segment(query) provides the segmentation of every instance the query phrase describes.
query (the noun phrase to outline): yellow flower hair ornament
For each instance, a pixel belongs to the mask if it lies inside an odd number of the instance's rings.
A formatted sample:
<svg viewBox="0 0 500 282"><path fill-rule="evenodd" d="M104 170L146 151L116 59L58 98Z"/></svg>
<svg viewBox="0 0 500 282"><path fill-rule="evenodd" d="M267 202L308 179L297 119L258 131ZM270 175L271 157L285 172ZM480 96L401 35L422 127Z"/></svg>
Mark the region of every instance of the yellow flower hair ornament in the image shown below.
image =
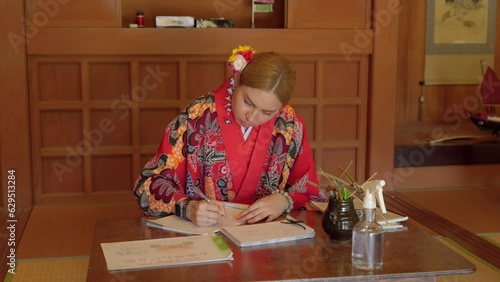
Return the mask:
<svg viewBox="0 0 500 282"><path fill-rule="evenodd" d="M241 73L246 66L253 58L255 51L254 49L247 45L243 45L245 46L240 46L237 48L233 49L232 54L229 58L228 61L228 65L232 68L235 73Z"/></svg>

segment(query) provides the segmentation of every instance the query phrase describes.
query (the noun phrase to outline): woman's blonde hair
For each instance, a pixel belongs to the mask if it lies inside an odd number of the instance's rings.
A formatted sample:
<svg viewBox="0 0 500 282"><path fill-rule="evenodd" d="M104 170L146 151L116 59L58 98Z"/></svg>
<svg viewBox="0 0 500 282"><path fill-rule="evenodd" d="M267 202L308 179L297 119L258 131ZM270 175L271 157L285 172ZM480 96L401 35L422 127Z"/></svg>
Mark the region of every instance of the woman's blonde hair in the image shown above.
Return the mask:
<svg viewBox="0 0 500 282"><path fill-rule="evenodd" d="M279 54L275 52L264 52L260 53L256 53L251 62L249 62L243 70L240 76L240 84L253 88L275 93L284 106L288 103L292 96L296 81L296 74L295 69L290 61Z"/></svg>

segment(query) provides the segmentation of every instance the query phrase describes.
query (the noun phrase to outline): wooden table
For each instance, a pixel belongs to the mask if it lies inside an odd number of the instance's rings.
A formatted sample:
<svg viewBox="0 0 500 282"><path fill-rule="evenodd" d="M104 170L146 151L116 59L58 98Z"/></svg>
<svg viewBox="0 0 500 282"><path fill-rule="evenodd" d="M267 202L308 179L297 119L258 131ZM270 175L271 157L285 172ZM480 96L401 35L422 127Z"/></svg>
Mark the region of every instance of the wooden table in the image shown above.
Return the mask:
<svg viewBox="0 0 500 282"><path fill-rule="evenodd" d="M330 240L321 227L322 214L314 211L292 212L295 218L300 219L316 230L316 238L253 247L239 248L226 239L233 251L233 261L205 264L148 269L144 270L109 272L99 243L170 237L183 235L145 226L145 218L137 218L102 220L97 223L88 272L87 281L207 281L306 280L357 281L363 280L396 281L435 281L435 276L471 273L475 271L475 265L454 252L410 222L403 222L409 228L404 231L385 233L384 264L382 270L370 271L359 270L351 266L351 241L339 242Z"/></svg>

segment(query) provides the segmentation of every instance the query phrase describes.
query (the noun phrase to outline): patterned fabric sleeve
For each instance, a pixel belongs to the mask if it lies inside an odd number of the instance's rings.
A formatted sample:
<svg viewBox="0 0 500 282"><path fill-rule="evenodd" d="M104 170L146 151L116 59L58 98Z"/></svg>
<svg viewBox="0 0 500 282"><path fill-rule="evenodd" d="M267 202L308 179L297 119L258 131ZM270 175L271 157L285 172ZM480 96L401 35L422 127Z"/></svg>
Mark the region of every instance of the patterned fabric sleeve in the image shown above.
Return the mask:
<svg viewBox="0 0 500 282"><path fill-rule="evenodd" d="M308 206L305 204L312 200L321 202L325 202L327 198L325 191L310 183L318 184L318 179L316 170L305 127L303 122L297 114L297 119L294 127L293 139L296 143L298 153L289 172L290 174L287 183L288 193L292 199L294 204L294 210Z"/></svg>
<svg viewBox="0 0 500 282"><path fill-rule="evenodd" d="M142 214L145 216L166 216L174 211L175 203L179 200L187 197L186 186L193 185L192 174L188 173L188 163L191 162L185 158L191 149L187 141L197 129L192 126L206 113L214 110L213 96L207 95L197 99L193 102L174 120L167 127L162 140L155 156L144 168L140 174L134 189L134 193L138 200Z"/></svg>
<svg viewBox="0 0 500 282"><path fill-rule="evenodd" d="M168 126L164 134L160 145L154 158L148 162L141 172L134 189L134 195L137 197L141 211L144 216L162 216L172 213L176 201L186 197L183 193L186 181L185 177L186 165L185 159L183 155L183 147L185 134L182 131L186 124L186 120L182 114Z"/></svg>

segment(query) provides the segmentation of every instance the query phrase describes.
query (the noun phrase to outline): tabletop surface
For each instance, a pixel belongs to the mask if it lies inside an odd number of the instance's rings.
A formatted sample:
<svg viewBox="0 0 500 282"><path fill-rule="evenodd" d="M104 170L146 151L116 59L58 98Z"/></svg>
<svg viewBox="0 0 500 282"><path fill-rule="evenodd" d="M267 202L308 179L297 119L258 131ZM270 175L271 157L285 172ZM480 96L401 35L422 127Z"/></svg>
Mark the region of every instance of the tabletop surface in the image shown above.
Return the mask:
<svg viewBox="0 0 500 282"><path fill-rule="evenodd" d="M475 271L475 265L453 251L428 234L424 232L409 221L403 222L408 230L384 233L384 263L382 269L373 271L359 270L351 266L351 241L342 242L330 240L321 227L322 214L315 211L292 212L293 217L302 220L316 231L315 238L251 247L240 248L224 237L232 250L234 260L223 262L127 271L108 271L100 243L127 241L181 236L185 235L145 226L145 218L137 218L102 220L97 222L87 277L87 281L155 281L159 279L163 281L237 281L288 280L315 280L348 281L366 279L408 281L434 281L433 276L471 273Z"/></svg>

